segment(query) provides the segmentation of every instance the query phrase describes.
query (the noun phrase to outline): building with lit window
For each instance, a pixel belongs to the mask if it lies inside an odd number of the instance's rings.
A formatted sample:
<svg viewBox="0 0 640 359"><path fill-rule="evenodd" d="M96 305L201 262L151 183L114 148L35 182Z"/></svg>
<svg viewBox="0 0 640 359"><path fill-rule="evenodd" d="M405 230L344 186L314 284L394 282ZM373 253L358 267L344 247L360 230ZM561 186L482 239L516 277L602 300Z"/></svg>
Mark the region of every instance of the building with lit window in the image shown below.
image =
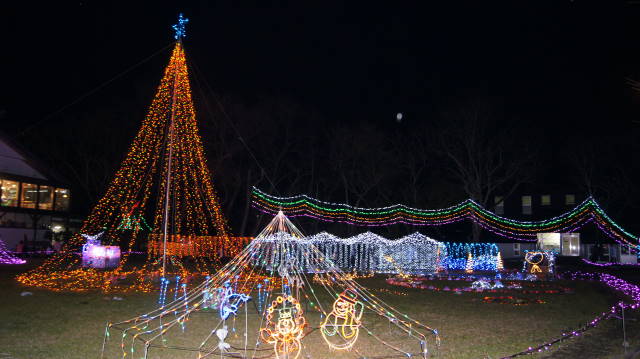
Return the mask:
<svg viewBox="0 0 640 359"><path fill-rule="evenodd" d="M69 214L72 197L70 189L59 176L9 140L6 136L0 133L0 237L5 242L9 249L14 249L20 241L24 241L26 249L44 249L52 239L70 230L77 225L77 221L70 219Z"/></svg>
<svg viewBox="0 0 640 359"><path fill-rule="evenodd" d="M637 263L637 258L628 247L617 243L604 235L601 231L592 224L589 224L574 233L538 233L538 243L498 243L503 258L517 258L524 257L525 251L539 249L553 249L561 256L569 256L594 259L594 252L598 252L598 260L626 263ZM492 211L501 216L526 221L536 221L555 217L573 209L588 197L584 194L568 191L546 191L533 190L515 193L506 198L502 196L494 196Z"/></svg>

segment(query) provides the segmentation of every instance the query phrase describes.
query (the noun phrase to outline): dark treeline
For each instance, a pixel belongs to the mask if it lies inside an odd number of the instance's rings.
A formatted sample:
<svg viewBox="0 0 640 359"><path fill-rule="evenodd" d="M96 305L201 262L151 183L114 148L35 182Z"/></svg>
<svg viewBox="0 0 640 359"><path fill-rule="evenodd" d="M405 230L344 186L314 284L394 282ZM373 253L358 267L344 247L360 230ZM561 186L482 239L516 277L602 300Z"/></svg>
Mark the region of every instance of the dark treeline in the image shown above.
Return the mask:
<svg viewBox="0 0 640 359"><path fill-rule="evenodd" d="M559 129L538 128L535 119L523 117L495 98L478 97L458 102L428 118L397 117L390 113L388 122L371 122L361 117L347 123L334 120L307 106L281 96L267 96L250 99L214 95L196 87L194 91L198 118L210 169L226 215L235 234L253 235L268 219L250 206L250 189L255 186L271 194L287 196L304 193L325 201L346 203L356 206L375 207L401 203L420 208L442 208L470 197L491 208L494 195L510 196L525 187L543 191L558 188L570 188L579 193L592 194L622 223L634 230L632 213L637 209L638 192L632 181L638 170L632 159L637 151L637 131L631 123L628 131L595 135L575 129L570 133ZM144 116L144 107L132 104L114 103L107 107L62 115L37 127L17 139L69 181L74 191L74 210L81 215L86 214L103 193L110 182ZM296 222L308 233L326 230L345 235L367 230L300 219ZM404 234L418 230L435 235L446 236L436 228L396 228L375 230L384 235ZM469 236L469 226L459 230L465 237Z"/></svg>

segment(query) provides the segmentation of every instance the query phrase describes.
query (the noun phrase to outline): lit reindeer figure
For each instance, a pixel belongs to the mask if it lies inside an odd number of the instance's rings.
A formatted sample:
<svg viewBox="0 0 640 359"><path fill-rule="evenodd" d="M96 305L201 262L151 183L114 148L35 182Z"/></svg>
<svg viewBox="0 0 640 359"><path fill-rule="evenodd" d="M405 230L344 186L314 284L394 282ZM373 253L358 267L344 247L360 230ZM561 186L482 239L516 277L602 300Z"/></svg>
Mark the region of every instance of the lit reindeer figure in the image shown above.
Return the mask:
<svg viewBox="0 0 640 359"><path fill-rule="evenodd" d="M361 302L357 301L357 295L354 291L347 289L341 293L333 304L333 309L321 326L321 333L324 339L332 349L341 350L346 350L351 348L355 343L359 334L360 320L363 314L364 306Z"/></svg>
<svg viewBox="0 0 640 359"><path fill-rule="evenodd" d="M263 341L273 345L276 359L297 359L301 351L301 340L304 335L304 327L306 323L300 303L293 297L289 295L285 297L279 295L272 303L267 310L266 327L260 329L260 335ZM273 322L273 315L277 310L278 316L277 322ZM288 302L291 306L287 306Z"/></svg>

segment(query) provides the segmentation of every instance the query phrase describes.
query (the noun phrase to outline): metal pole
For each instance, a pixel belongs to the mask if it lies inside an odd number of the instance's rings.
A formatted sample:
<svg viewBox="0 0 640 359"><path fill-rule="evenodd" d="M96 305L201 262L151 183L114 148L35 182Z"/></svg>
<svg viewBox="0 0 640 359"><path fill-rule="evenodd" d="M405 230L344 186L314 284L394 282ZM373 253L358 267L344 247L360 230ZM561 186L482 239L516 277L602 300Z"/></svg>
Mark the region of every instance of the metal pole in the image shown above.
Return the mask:
<svg viewBox="0 0 640 359"><path fill-rule="evenodd" d="M622 313L622 317L623 335L623 341L624 353L626 357L627 349L627 348L629 345L626 339L626 332L625 317L625 313L624 306L621 306Z"/></svg>
<svg viewBox="0 0 640 359"><path fill-rule="evenodd" d="M169 207L169 201L171 178L172 157L173 147L173 130L175 115L176 89L177 77L178 75L177 68L174 68L174 76L172 92L172 101L171 114L168 137L168 143L169 149L167 173L165 196L165 205L163 229L163 256L162 277L165 277L166 265L167 228L168 227ZM181 40L178 40L178 44L181 44Z"/></svg>
<svg viewBox="0 0 640 359"><path fill-rule="evenodd" d="M102 347L100 358L101 359L105 358L104 357L104 354L107 338L109 331L109 327L110 323L108 321L105 328L105 330Z"/></svg>

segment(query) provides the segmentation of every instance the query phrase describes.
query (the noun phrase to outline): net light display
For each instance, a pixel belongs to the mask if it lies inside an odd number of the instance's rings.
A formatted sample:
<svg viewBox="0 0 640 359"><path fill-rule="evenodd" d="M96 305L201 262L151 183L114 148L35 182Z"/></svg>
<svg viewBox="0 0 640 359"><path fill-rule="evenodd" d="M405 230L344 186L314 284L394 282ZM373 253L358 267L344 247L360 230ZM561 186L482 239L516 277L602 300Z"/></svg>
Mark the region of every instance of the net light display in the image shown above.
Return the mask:
<svg viewBox="0 0 640 359"><path fill-rule="evenodd" d="M401 274L406 275L431 273L444 270L451 271L497 271L501 260L497 245L493 243L474 243L438 242L418 232L393 240L388 239L371 232L366 232L347 238L341 238L326 232L304 237L299 241L292 242L287 235L280 235L276 233L270 236L255 239L259 245L256 250L265 250L260 256L265 266L276 266L284 260L293 258L303 271L313 272L317 269L310 265L312 259L304 256L309 252L308 246L314 246L328 260L345 272ZM280 247L284 248L287 254L272 251ZM280 242L278 246L270 242Z"/></svg>
<svg viewBox="0 0 640 359"><path fill-rule="evenodd" d="M82 268L80 261L74 254L83 244L83 238L80 234L71 238L60 253L54 255L37 268L19 276L17 280L24 285L59 290L82 291L98 289L104 291L149 291L162 273L164 261L168 265L167 276L209 272L218 265L221 256L232 256L238 253L244 243L231 237L211 180L212 176L207 166L202 141L199 133L191 94L185 52L181 41L187 19L181 18L176 29L176 42L169 61L147 114L126 155L105 193L84 221L79 233L91 236L104 230L109 245L122 246L123 252L119 267L108 271L97 271L91 268ZM179 251L170 255L163 261L158 251L149 252L146 263L142 265L132 265L128 258L135 245L139 246L148 241L147 227L151 227L151 238L162 237L164 223L170 230L169 247L187 247L198 253L193 264L185 265ZM145 213L153 214L152 226L146 226L143 217ZM166 207L170 207L166 220L163 215ZM171 180L167 181L168 173L172 174ZM169 202L165 198L164 193L168 194Z"/></svg>
<svg viewBox="0 0 640 359"><path fill-rule="evenodd" d="M324 202L306 195L284 197L272 196L254 187L252 193L254 207L263 212L273 214L280 210L284 211L289 217L304 216L328 222L337 222L360 226L387 226L395 224L405 224L423 226L439 226L466 220L470 220L487 230L502 237L519 241L535 242L537 233L557 232L562 233L571 233L592 222L608 236L619 243L637 245L639 237L628 232L610 218L592 197L587 198L573 209L561 215L541 221L521 221L500 216L484 208L476 202L470 199L448 208L430 210L413 208L400 204L377 208L368 208L356 207L341 203Z"/></svg>

